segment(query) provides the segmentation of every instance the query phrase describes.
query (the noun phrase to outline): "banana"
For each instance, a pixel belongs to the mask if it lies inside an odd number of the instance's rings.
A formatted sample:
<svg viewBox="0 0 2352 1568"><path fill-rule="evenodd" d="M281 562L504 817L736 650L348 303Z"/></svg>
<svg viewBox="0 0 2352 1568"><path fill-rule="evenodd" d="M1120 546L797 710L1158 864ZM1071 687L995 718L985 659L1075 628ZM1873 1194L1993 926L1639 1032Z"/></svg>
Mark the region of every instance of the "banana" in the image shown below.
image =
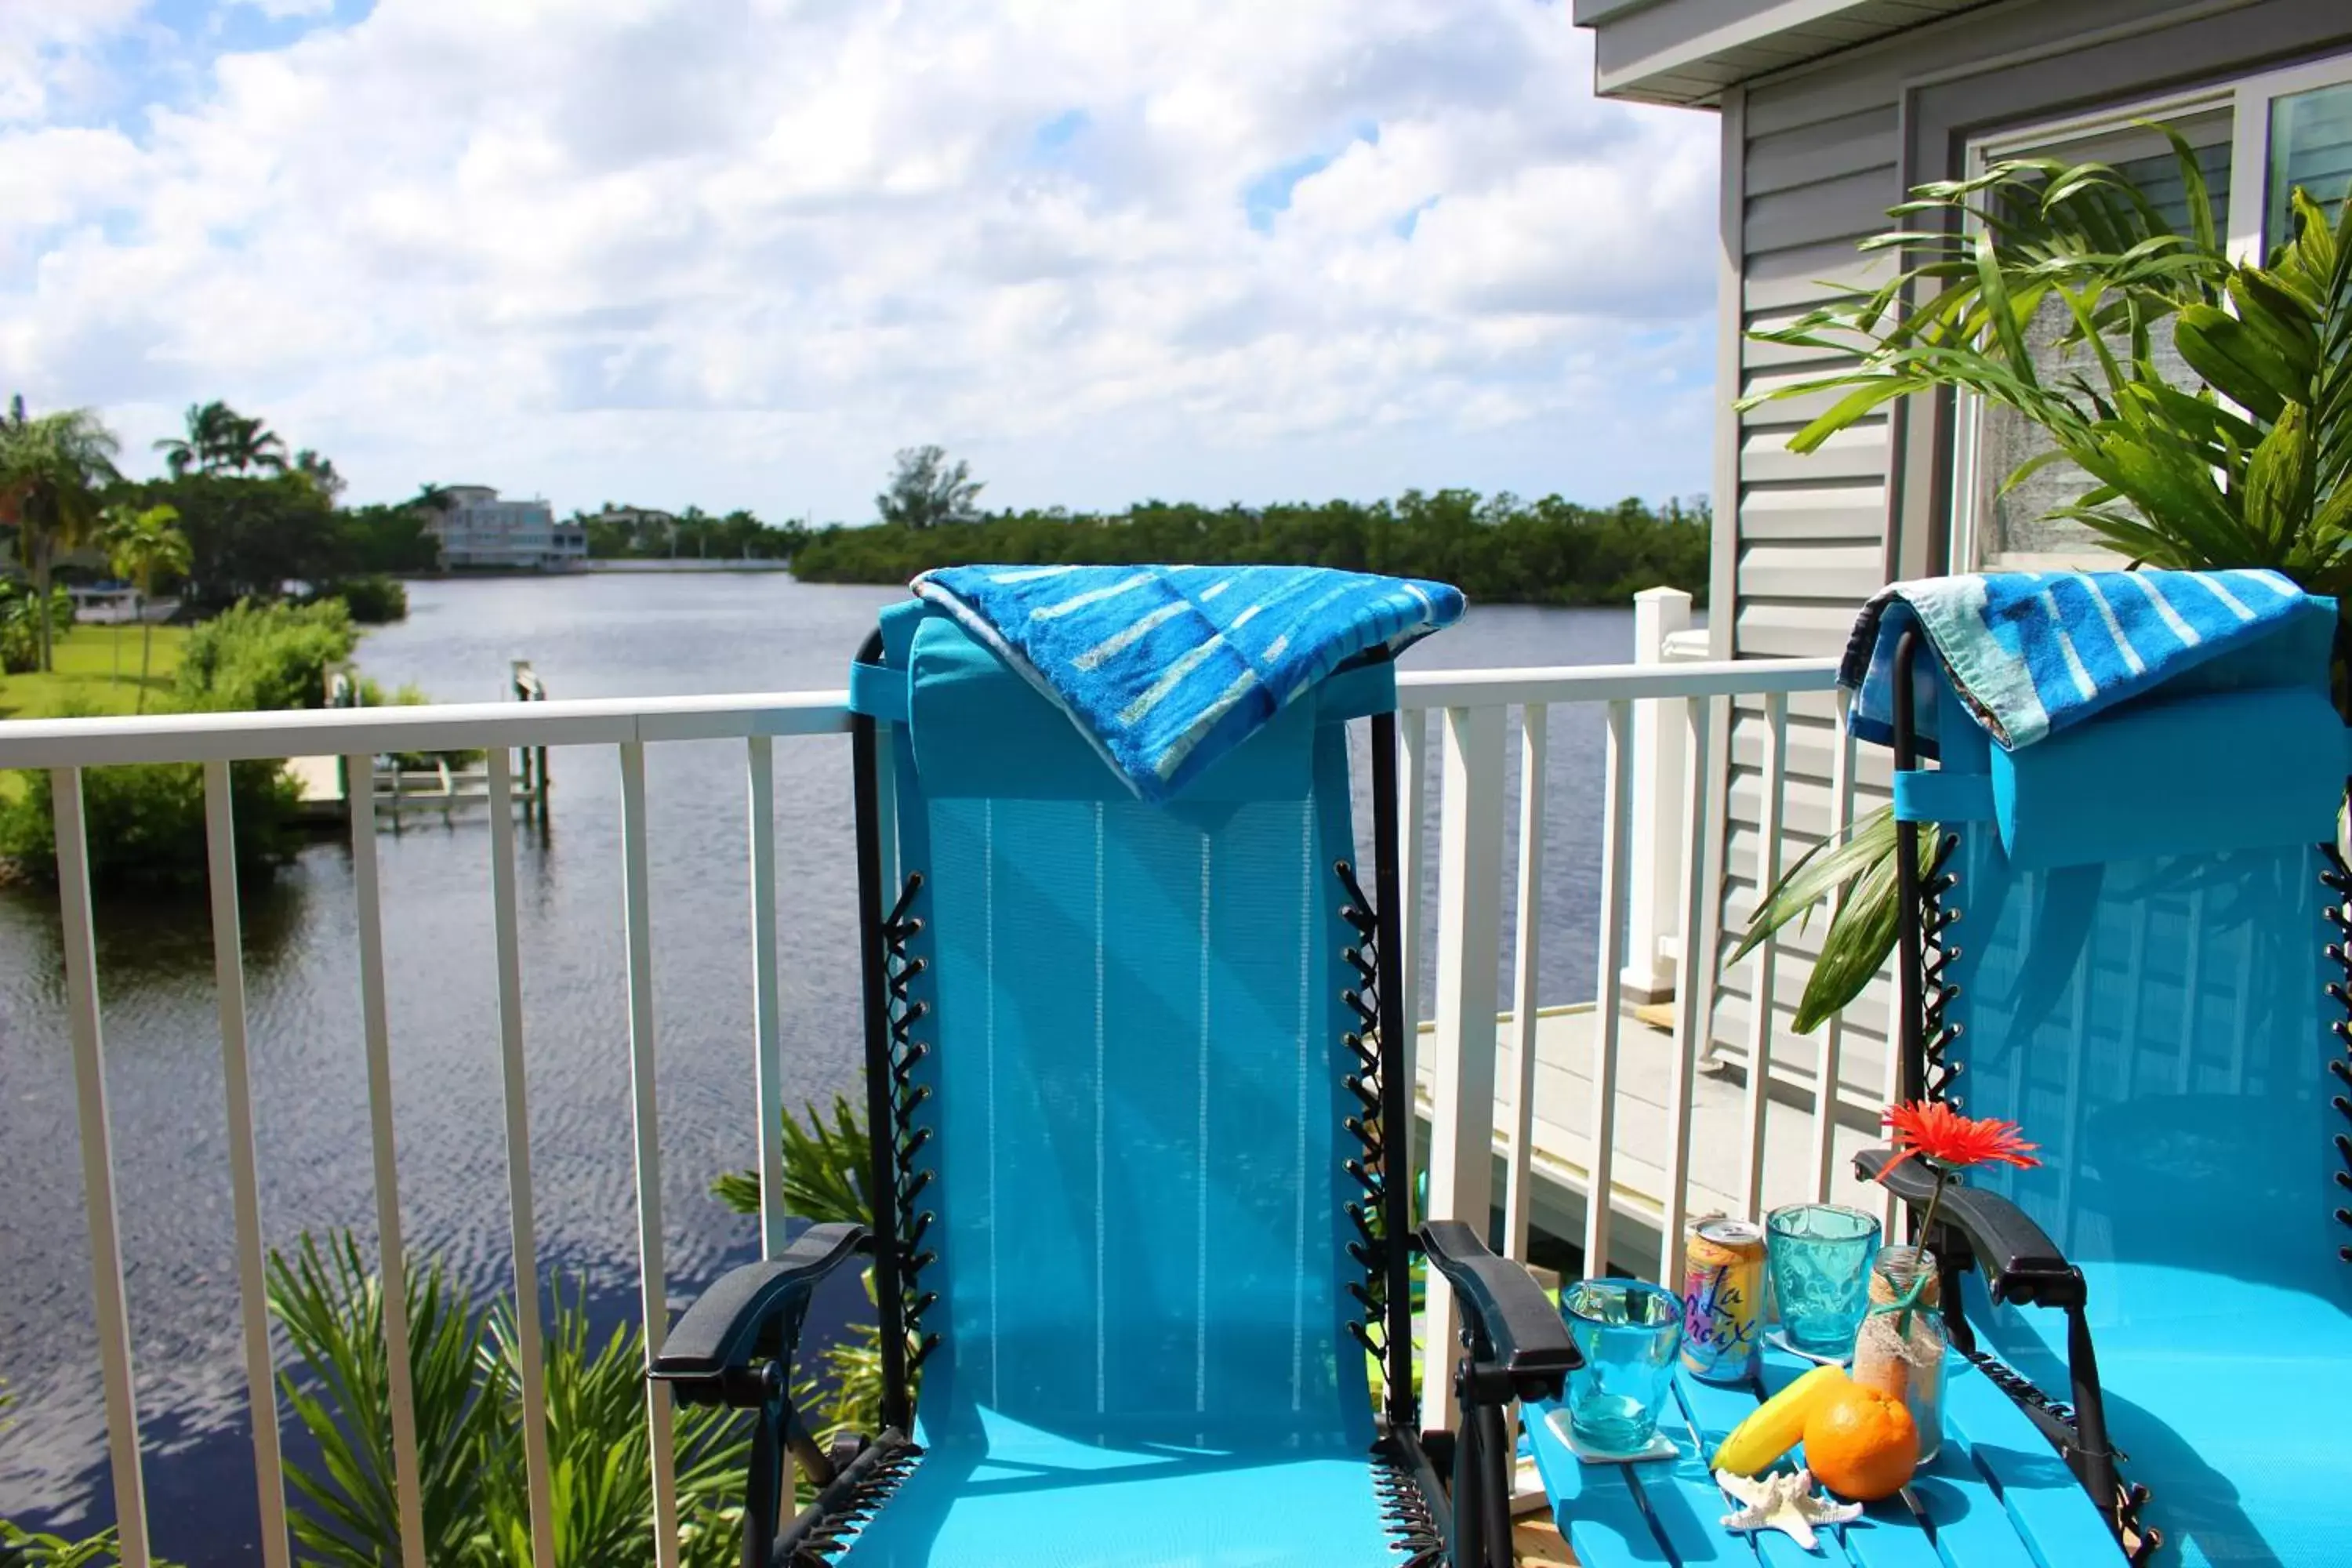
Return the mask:
<svg viewBox="0 0 2352 1568"><path fill-rule="evenodd" d="M1801 1440L1810 1406L1818 1397L1848 1380L1843 1367L1826 1363L1802 1374L1746 1417L1726 1438L1714 1456L1711 1468L1743 1477L1755 1476L1769 1468Z"/></svg>

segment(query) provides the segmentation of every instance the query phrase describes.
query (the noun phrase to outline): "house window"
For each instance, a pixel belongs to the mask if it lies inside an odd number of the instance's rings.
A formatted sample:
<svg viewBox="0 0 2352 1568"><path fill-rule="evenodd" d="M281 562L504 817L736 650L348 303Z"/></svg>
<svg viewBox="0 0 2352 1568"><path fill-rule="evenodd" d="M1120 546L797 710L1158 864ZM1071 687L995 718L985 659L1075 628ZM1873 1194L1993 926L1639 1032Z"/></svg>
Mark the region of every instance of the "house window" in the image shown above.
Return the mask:
<svg viewBox="0 0 2352 1568"><path fill-rule="evenodd" d="M2298 184L2330 209L2352 189L2352 56L2344 56L2199 91L1986 138L1969 148L1971 169L2021 154L2109 163L2133 180L2178 228L2187 228L2189 195L2170 145L2147 124L2159 121L2179 132L2197 156L2216 225L2235 255L2257 256L2287 235L2289 192ZM2006 408L1969 402L1958 421L1953 559L1957 569L2114 565L2117 560L2085 525L2047 514L2091 489L2089 478L2065 463L2047 466L2005 494L1997 493L2004 478L2050 445L2041 430ZM2057 346L2069 319L2063 302L2053 299L2028 326L2027 342L2044 380L2063 379L2072 369L2093 374L2085 350L2063 354ZM2158 331L2151 346L2159 372L2185 387L2197 380L2178 357L2168 332Z"/></svg>
<svg viewBox="0 0 2352 1568"><path fill-rule="evenodd" d="M2287 234L2290 192L2299 185L2325 205L2352 184L2352 82L2341 82L2272 98L2267 119L2268 156L2264 195L2263 241L2273 245Z"/></svg>

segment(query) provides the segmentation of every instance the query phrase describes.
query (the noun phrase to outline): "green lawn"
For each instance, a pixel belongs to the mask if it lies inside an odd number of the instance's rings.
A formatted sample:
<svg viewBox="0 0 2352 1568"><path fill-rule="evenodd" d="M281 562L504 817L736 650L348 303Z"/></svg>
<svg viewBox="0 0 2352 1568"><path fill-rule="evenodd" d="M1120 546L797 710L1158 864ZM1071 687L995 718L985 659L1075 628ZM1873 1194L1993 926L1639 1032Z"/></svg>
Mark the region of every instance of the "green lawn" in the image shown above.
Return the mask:
<svg viewBox="0 0 2352 1568"><path fill-rule="evenodd" d="M131 714L138 705L142 628L135 626L81 625L57 639L53 650L54 669L48 673L0 676L0 719L27 719L57 716L74 706L100 714ZM152 627L152 652L147 688L152 707L154 697L169 692L187 632L183 626Z"/></svg>

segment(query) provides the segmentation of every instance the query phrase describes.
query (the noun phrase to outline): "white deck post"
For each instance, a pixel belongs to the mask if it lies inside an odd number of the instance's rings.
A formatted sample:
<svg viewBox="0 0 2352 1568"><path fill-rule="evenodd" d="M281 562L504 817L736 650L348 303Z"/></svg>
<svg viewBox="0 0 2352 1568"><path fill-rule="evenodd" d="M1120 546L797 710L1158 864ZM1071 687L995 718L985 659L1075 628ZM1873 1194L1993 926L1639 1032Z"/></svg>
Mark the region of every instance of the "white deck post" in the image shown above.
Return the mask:
<svg viewBox="0 0 2352 1568"><path fill-rule="evenodd" d="M1438 984L1428 1219L1460 1219L1486 1237L1492 1209L1500 909L1505 710L1499 704L1444 710ZM1427 1279L1423 1382L1424 1409L1436 1425L1451 1427L1457 1409L1451 1378L1458 1354L1459 1315L1441 1276L1433 1268Z"/></svg>
<svg viewBox="0 0 2352 1568"><path fill-rule="evenodd" d="M1677 992L1665 1111L1663 1206L1659 1280L1675 1289L1684 1266L1684 1227L1688 1213L1695 1066L1711 1026L1714 995L1711 927L1719 918L1718 890L1706 851L1711 700L1686 702L1689 767L1685 782L1684 796L1688 826L1685 860L1685 882L1677 906L1682 953L1689 960Z"/></svg>
<svg viewBox="0 0 2352 1568"><path fill-rule="evenodd" d="M1677 816L1685 754L1686 701L1679 700L1641 701L1634 706L1633 737L1634 783L1630 800L1629 925L1622 983L1629 1000L1640 1003L1662 1001L1675 987L1677 963L1663 951L1677 937L1683 826ZM1692 595L1681 590L1660 586L1634 594L1636 665L1664 663L1666 639L1692 624Z"/></svg>

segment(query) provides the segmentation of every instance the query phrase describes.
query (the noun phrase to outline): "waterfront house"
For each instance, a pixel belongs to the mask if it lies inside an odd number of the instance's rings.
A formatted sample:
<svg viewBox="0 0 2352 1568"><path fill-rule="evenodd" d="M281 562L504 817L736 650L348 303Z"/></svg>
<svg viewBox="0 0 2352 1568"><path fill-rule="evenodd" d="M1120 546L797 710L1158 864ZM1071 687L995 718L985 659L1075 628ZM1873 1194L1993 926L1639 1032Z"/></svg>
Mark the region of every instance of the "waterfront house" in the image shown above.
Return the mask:
<svg viewBox="0 0 2352 1568"><path fill-rule="evenodd" d="M1708 639L1714 658L1820 657L1842 650L1859 603L1886 582L1986 567L2113 562L2077 525L2040 521L2063 469L1995 501L1992 486L2019 458L2017 424L1947 395L1909 400L1801 457L1785 445L1830 399L1792 398L1737 414L1732 399L1835 366L1745 333L1792 321L1837 289L1885 280L1892 253L1859 254L1856 242L1892 226L1886 211L1916 184L1973 173L1990 158L2032 153L2117 163L2161 199L2182 202L2168 148L2142 121L2173 125L2198 149L2221 229L2242 250L2277 238L2290 184L2338 199L2352 174L2352 5L2339 0L1574 0L1574 21L1593 32L1599 94L1717 114L1721 134L1714 547ZM1700 934L1708 970L1723 931L1744 929L1756 900L1764 802L1765 714L1761 699L1742 699L1712 737L1709 792L1716 805L1704 873L1720 891L1719 919ZM1829 703L1815 698L1790 705L1785 827L1807 842L1831 824L1834 730ZM1809 1093L1814 1042L1786 1033L1814 938L1792 935L1772 989L1774 1042ZM1891 992L1881 984L1847 1014L1843 1052L1850 1084L1876 1083ZM1744 965L1724 975L1711 1030L1719 1056L1745 1058L1757 979ZM1884 757L1863 757L1864 808L1883 798Z"/></svg>
<svg viewBox="0 0 2352 1568"><path fill-rule="evenodd" d="M448 487L444 492L445 504L432 513L429 527L439 542L443 567L452 571L551 571L576 567L586 561L586 532L578 523L556 521L551 503L543 500L505 500L491 487L464 485Z"/></svg>

